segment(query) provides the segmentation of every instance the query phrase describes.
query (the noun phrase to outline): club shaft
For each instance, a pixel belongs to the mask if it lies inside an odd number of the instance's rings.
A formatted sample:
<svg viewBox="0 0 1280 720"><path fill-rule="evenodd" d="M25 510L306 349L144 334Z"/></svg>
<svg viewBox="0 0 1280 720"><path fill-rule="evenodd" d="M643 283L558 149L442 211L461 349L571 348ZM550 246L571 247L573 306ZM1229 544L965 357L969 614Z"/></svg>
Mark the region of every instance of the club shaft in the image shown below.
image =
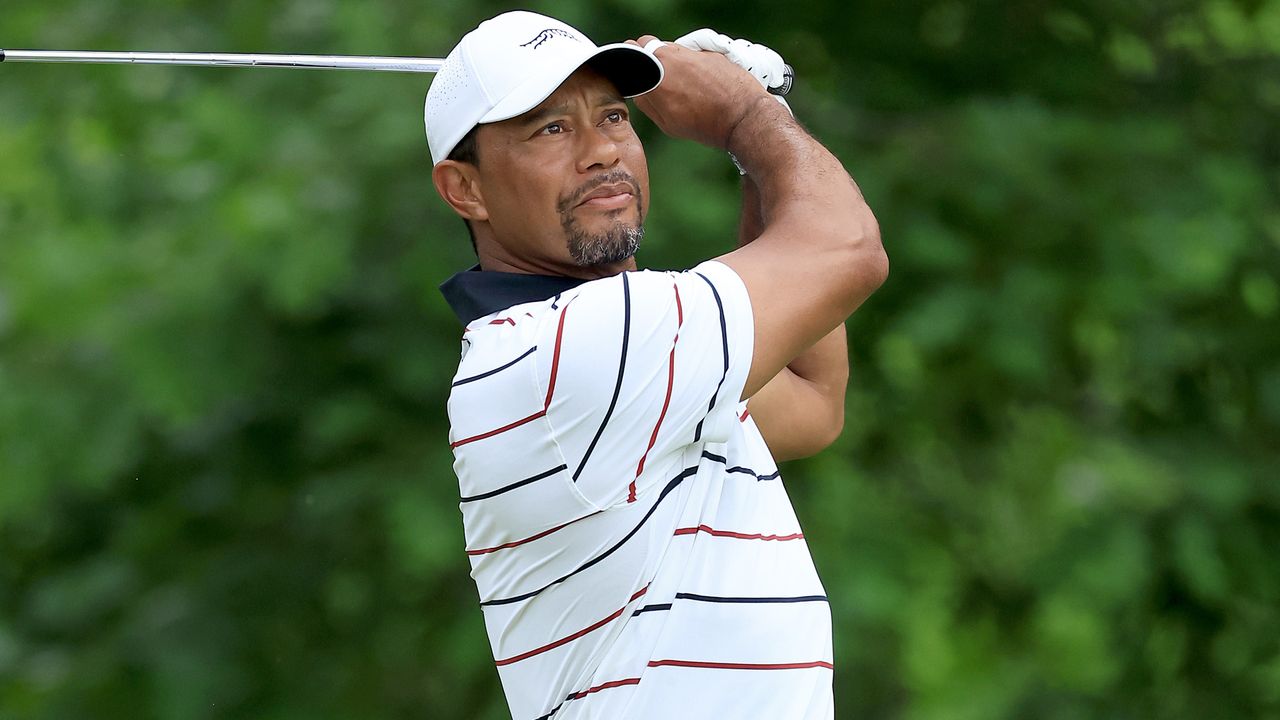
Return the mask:
<svg viewBox="0 0 1280 720"><path fill-rule="evenodd" d="M263 67L337 69L400 72L436 73L444 60L437 58L325 55L209 53L108 52L29 50L0 50L0 62L83 63L241 67Z"/></svg>

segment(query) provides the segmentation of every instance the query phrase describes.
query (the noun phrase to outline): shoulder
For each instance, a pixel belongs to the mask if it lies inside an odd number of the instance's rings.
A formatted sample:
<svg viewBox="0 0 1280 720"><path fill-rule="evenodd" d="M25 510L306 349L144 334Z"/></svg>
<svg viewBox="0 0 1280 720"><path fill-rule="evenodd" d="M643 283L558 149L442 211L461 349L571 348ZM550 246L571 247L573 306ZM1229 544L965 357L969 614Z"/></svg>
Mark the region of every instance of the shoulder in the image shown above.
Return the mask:
<svg viewBox="0 0 1280 720"><path fill-rule="evenodd" d="M716 261L707 261L690 270L680 271L662 271L644 270L627 272L583 284L571 298L573 318L582 322L626 323L683 322L691 316L705 315L707 320L723 322L726 316L750 314L750 305L744 284L732 269Z"/></svg>

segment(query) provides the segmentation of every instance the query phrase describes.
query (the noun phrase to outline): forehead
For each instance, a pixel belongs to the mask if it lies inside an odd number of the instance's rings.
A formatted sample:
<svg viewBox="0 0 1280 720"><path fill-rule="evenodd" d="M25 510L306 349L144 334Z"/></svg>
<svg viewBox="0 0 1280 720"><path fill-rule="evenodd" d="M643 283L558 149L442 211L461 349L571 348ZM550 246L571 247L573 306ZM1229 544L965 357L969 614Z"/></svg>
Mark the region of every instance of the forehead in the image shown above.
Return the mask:
<svg viewBox="0 0 1280 720"><path fill-rule="evenodd" d="M567 78L548 98L524 115L513 118L516 120L527 115L538 112L541 108L561 102L580 95L585 95L590 102L610 102L621 101L622 97L613 82L590 66L584 65Z"/></svg>
<svg viewBox="0 0 1280 720"><path fill-rule="evenodd" d="M613 83L591 67L583 66L570 75L551 95L529 111L510 119L480 126L483 128L506 129L521 129L545 118L549 115L571 111L584 106L588 108L597 106L623 102L623 98Z"/></svg>

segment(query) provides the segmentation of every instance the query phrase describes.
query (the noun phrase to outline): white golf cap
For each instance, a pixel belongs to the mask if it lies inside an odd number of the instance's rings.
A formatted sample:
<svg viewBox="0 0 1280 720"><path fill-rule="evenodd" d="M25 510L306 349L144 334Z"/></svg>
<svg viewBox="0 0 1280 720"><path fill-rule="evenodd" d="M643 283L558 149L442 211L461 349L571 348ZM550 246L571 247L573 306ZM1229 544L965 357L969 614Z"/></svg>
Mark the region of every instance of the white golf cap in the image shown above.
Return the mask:
<svg viewBox="0 0 1280 720"><path fill-rule="evenodd" d="M623 97L634 97L656 88L665 74L661 62L650 52L634 45L619 43L597 46L578 30L554 18L527 11L511 11L485 21L462 38L446 58L427 92L424 112L427 138L434 165L446 159L461 139L477 124L511 119L534 108L553 93L579 67L588 64L614 83Z"/></svg>

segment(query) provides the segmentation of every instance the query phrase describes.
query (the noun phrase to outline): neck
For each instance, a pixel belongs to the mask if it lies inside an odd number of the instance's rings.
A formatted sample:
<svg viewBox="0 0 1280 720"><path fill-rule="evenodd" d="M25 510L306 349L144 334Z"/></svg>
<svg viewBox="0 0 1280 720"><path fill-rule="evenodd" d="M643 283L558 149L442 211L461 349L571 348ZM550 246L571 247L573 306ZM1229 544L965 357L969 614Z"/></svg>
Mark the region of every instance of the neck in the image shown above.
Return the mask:
<svg viewBox="0 0 1280 720"><path fill-rule="evenodd" d="M482 270L512 273L569 277L588 280L614 276L625 271L633 271L638 268L634 257L618 263L588 266L541 263L530 261L509 262L501 259L480 255L479 264Z"/></svg>
<svg viewBox="0 0 1280 720"><path fill-rule="evenodd" d="M481 269L487 271L567 277L588 280L614 276L622 272L636 270L637 266L634 255L620 262L586 266L578 265L567 259L526 257L513 255L499 244L485 238L477 238L477 252Z"/></svg>

